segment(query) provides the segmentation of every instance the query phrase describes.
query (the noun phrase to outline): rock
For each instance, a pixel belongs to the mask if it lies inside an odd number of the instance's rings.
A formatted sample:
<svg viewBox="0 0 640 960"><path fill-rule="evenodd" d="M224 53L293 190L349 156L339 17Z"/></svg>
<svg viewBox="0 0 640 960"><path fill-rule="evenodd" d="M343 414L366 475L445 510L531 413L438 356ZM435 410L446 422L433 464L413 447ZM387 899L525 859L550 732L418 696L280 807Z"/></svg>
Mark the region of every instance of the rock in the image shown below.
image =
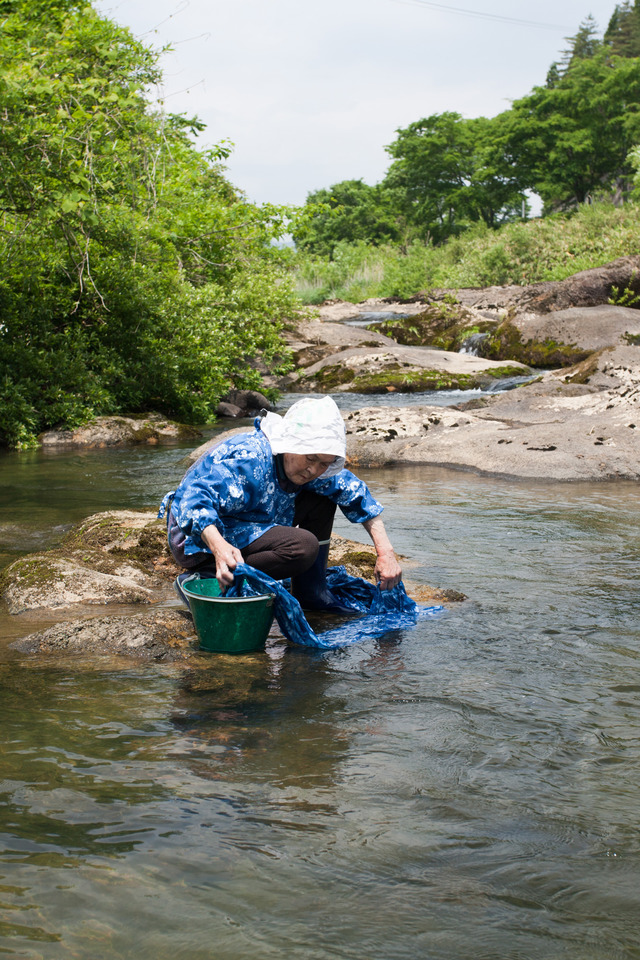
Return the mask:
<svg viewBox="0 0 640 960"><path fill-rule="evenodd" d="M262 410L273 411L275 408L268 398L258 391L250 390L238 390L234 389L229 391L223 399L227 402L237 406L243 410L246 416L257 415Z"/></svg>
<svg viewBox="0 0 640 960"><path fill-rule="evenodd" d="M376 330L403 345L434 346L440 349L459 352L466 341L476 334L492 331L496 325L496 317L488 319L475 309L445 300L440 302L430 302L423 306L421 312L409 317L393 318L376 325Z"/></svg>
<svg viewBox="0 0 640 960"><path fill-rule="evenodd" d="M82 564L46 554L34 554L15 561L3 574L2 596L11 614L42 608L54 609L75 604L149 603L153 594L151 588L146 585L147 577L139 570L125 563L113 567L113 572L107 573L90 568L87 563L96 558L88 556Z"/></svg>
<svg viewBox="0 0 640 960"><path fill-rule="evenodd" d="M101 447L135 443L157 444L197 439L202 434L196 428L170 421L158 414L149 414L141 417L98 417L93 422L73 430L54 430L41 434L39 439L43 446L70 446Z"/></svg>
<svg viewBox="0 0 640 960"><path fill-rule="evenodd" d="M540 282L525 286L512 285L503 287L444 289L428 291L429 300L440 300L455 295L456 300L463 305L497 314L511 309L515 316L523 312L541 314L576 307L587 307L603 305L627 289L640 296L640 255L622 257L608 264L579 272L561 281Z"/></svg>
<svg viewBox="0 0 640 960"><path fill-rule="evenodd" d="M345 321L362 319L366 315L382 313L409 316L421 312L425 307L421 296L407 301L391 298L371 298L365 301L355 304L344 301L328 301L318 307L319 320L340 323Z"/></svg>
<svg viewBox="0 0 640 960"><path fill-rule="evenodd" d="M548 368L568 366L585 359L590 351L623 342L625 335L636 336L640 333L640 310L613 305L607 301L624 290L631 291L631 296L640 296L640 256L622 258L607 266L581 272L563 281L536 284L526 287L492 287L484 290L432 291L421 313L407 319L389 320L376 328L400 343L428 345L451 350L459 348L471 334L486 334L478 344L477 353L496 362L515 361L536 368Z"/></svg>
<svg viewBox="0 0 640 960"><path fill-rule="evenodd" d="M540 315L527 313L520 315L513 320L513 324L526 338L541 341L553 340L570 344L581 350L590 352L611 346L626 345L632 339L640 334L640 311L626 307L604 304L598 306L569 308Z"/></svg>
<svg viewBox="0 0 640 960"><path fill-rule="evenodd" d="M273 411L276 407L260 392L249 390L234 390L229 391L216 408L216 415L222 418L246 418L258 415L262 410Z"/></svg>
<svg viewBox="0 0 640 960"><path fill-rule="evenodd" d="M628 343L640 335L640 311L625 307L604 304L599 306L583 307L574 307L543 314L523 313L504 321L482 344L482 353L495 359L516 359L533 367L552 368L572 365L585 359L594 351L609 346Z"/></svg>
<svg viewBox="0 0 640 960"><path fill-rule="evenodd" d="M123 511L102 513L89 518L72 531L59 547L44 553L28 555L19 559L6 568L0 576L0 595L12 615L28 610L61 608L78 604L149 603L158 598L168 581L172 581L177 571L166 545L166 528L164 522L156 519L154 514Z"/></svg>
<svg viewBox="0 0 640 960"><path fill-rule="evenodd" d="M280 388L295 392L339 392L382 393L391 391L412 392L441 389L473 389L494 382L496 378L526 373L528 368L517 363L508 366L482 358L423 347L402 345L375 331L326 322L303 321L290 335L290 346L294 349L298 371L280 381Z"/></svg>
<svg viewBox="0 0 640 960"><path fill-rule="evenodd" d="M640 255L621 257L606 265L578 272L562 281L533 284L524 288L518 299L519 310L526 309L531 312L540 313L562 310L572 307L588 307L606 304L611 298L627 289L640 296Z"/></svg>
<svg viewBox="0 0 640 960"><path fill-rule="evenodd" d="M420 463L468 469L501 477L560 480L585 480L640 479L640 460L637 430L640 426L640 348L633 346L620 346L600 351L578 366L546 375L538 381L488 398L453 407L418 406L392 410L368 407L346 415L349 461L354 467L404 463Z"/></svg>
<svg viewBox="0 0 640 960"><path fill-rule="evenodd" d="M223 418L235 418L244 417L245 413L240 407L233 404L222 401L216 406L216 416Z"/></svg>
<svg viewBox="0 0 640 960"><path fill-rule="evenodd" d="M168 662L183 661L191 658L198 643L191 618L177 610L163 609L130 616L109 616L97 618L76 619L59 623L43 631L32 634L13 642L9 647L20 652L34 654L67 654L91 656L124 656L139 660Z"/></svg>

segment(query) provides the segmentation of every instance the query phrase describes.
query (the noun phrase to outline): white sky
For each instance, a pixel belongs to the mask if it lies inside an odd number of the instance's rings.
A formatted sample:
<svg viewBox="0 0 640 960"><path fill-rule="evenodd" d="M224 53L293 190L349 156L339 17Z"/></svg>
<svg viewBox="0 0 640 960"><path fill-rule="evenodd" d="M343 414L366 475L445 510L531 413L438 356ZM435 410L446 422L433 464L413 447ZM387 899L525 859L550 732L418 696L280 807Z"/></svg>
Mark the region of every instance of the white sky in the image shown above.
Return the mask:
<svg viewBox="0 0 640 960"><path fill-rule="evenodd" d="M97 0L97 9L130 29L147 44L159 49L171 43L174 52L163 55L164 84L161 93L167 110L197 116L208 125L198 144L204 148L227 138L236 145L228 162L228 178L255 202L303 203L310 191L344 180L361 178L372 185L382 179L391 161L383 147L395 139L395 130L430 114L453 110L466 117L493 116L545 80L548 68L566 46L564 38L574 34L590 12L604 32L616 0L459 0L431 4L421 0L139 0ZM503 21L498 18L545 24L541 27Z"/></svg>

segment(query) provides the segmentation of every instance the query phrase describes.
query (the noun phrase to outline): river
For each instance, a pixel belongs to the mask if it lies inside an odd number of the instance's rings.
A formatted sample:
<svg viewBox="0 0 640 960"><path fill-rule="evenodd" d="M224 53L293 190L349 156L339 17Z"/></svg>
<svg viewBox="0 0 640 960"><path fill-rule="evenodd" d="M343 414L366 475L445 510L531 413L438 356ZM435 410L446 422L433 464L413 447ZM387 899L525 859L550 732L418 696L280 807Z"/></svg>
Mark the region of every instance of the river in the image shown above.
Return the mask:
<svg viewBox="0 0 640 960"><path fill-rule="evenodd" d="M0 955L15 960L343 960L610 960L640 957L640 656L638 583L640 491L636 484L561 484L510 482L424 466L360 472L386 506L386 524L397 550L405 555L405 579L463 591L469 599L411 630L324 654L275 644L262 654L238 658L212 656L206 669L37 660L11 652L7 640L25 629L3 614L0 653L2 749L0 763ZM102 508L152 508L180 474L181 449L164 448L46 454L42 451L2 455L1 562L57 542L70 524ZM338 533L353 537L355 529L340 519Z"/></svg>

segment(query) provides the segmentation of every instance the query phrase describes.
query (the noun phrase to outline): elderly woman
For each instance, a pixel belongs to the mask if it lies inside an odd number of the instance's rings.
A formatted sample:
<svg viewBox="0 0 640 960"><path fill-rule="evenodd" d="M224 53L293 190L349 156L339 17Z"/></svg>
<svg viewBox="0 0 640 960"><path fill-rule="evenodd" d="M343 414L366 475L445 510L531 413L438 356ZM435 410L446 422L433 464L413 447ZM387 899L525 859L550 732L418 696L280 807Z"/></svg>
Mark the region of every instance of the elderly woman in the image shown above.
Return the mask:
<svg viewBox="0 0 640 960"><path fill-rule="evenodd" d="M210 449L189 470L177 489L164 497L159 516L169 507L167 520L169 545L175 560L189 572L199 571L214 574L223 588L233 583L233 571L238 563L246 563L278 580L291 577L292 592L305 609L345 611L329 590L325 576L332 526L337 505L353 523L363 523L377 552L376 575L382 589L391 589L401 580L401 571L380 516L384 508L374 499L365 484L345 468L346 440L344 421L333 399L327 398L298 400L283 417L270 413L255 422L254 432L235 435ZM176 581L176 590L184 600L179 581L189 574L182 574Z"/></svg>

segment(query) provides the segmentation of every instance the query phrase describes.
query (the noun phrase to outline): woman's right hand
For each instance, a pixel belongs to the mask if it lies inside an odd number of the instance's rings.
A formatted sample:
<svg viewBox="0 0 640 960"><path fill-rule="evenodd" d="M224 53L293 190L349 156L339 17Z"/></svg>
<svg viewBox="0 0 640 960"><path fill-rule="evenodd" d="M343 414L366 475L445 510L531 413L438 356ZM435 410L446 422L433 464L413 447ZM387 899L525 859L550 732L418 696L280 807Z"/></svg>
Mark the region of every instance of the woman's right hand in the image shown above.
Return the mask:
<svg viewBox="0 0 640 960"><path fill-rule="evenodd" d="M232 584L234 579L233 573L238 563L243 563L244 559L239 549L227 542L222 536L215 525L210 525L202 531L201 538L213 554L216 566L216 577L222 590Z"/></svg>

